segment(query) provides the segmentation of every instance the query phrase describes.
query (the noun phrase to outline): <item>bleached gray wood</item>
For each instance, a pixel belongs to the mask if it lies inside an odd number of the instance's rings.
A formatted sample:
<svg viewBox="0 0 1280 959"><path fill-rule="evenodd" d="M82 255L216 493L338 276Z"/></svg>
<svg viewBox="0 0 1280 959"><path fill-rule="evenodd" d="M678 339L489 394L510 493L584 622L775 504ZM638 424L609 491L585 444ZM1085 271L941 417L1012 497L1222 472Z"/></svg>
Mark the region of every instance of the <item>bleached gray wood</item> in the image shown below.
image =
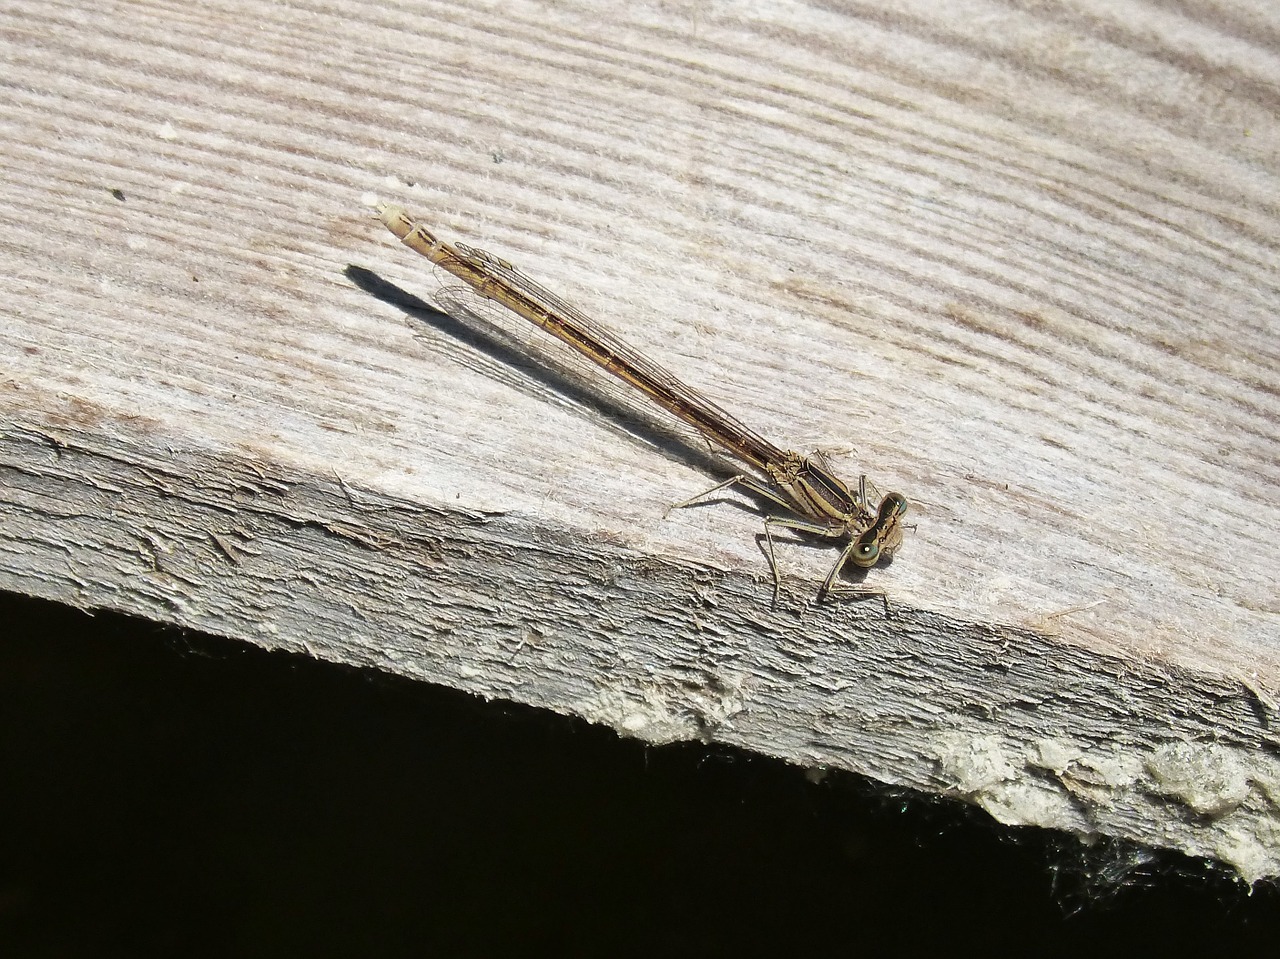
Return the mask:
<svg viewBox="0 0 1280 959"><path fill-rule="evenodd" d="M104 606L577 714L655 743L694 736L972 800L1002 819L1172 847L1230 862L1247 880L1280 873L1280 623L1279 454L1280 17L1271 3L726 3L722 4L344 3L7 3L0 13L0 363L0 586L88 607ZM438 290L426 263L398 245L367 210L374 198L400 203L443 233L503 255L653 354L769 437L909 496L915 523L896 562L866 576L891 602L813 607L810 593L834 557L831 549L782 543L785 593L774 611L754 513L723 504L667 513L667 507L717 480L703 449L624 423L539 366L511 366L505 345L414 304Z"/></svg>

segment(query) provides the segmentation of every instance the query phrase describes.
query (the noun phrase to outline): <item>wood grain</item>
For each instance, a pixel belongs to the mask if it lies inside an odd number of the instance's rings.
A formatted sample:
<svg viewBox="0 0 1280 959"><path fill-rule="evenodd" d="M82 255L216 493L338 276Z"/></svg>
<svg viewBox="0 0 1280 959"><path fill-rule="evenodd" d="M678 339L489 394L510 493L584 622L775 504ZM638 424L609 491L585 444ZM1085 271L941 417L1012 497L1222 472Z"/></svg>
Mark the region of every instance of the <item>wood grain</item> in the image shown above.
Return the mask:
<svg viewBox="0 0 1280 959"><path fill-rule="evenodd" d="M1275 760L1280 682L1280 336L1280 19L1270 3L1079 2L607 4L603 3L224 3L8 3L1 12L0 211L0 586L87 606L106 606L579 714L654 742L697 736L976 801L1004 820L1135 839L1226 860L1248 879L1280 873L1280 764ZM890 602L813 607L810 594L834 556L819 544L783 543L784 599L771 610L757 514L725 504L667 512L719 476L701 447L621 419L607 401L485 332L429 309L437 280L370 216L373 197L401 204L443 233L509 258L784 446L829 452L838 471L908 495L915 524L895 562L865 577Z"/></svg>

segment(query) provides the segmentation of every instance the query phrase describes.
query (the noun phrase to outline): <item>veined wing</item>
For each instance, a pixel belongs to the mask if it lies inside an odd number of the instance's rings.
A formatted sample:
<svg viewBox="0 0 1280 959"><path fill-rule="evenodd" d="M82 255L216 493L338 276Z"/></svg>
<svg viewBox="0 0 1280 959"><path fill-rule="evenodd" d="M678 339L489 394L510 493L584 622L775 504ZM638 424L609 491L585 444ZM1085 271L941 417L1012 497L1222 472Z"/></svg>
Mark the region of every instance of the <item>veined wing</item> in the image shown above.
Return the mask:
<svg viewBox="0 0 1280 959"><path fill-rule="evenodd" d="M516 313L585 354L599 366L636 387L681 420L697 429L700 433L757 468L781 464L788 455L698 391L501 258L459 242L451 246L457 257L488 280L478 285L463 275L479 292Z"/></svg>

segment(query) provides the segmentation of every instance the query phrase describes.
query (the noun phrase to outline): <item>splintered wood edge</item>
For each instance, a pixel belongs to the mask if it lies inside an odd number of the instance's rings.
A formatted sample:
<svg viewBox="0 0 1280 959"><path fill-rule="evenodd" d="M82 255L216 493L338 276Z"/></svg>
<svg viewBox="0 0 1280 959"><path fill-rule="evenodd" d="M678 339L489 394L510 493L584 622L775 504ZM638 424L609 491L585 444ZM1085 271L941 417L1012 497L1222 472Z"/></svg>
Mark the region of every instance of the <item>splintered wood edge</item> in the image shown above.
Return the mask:
<svg viewBox="0 0 1280 959"><path fill-rule="evenodd" d="M349 665L362 666L575 715L656 744L687 739L730 744L811 768L838 769L980 805L1004 823L1058 828L1088 838L1110 835L1225 861L1249 882L1280 871L1274 848L1275 806L1254 783L1280 785L1274 703L1239 682L1105 656L1031 631L954 620L926 611L868 603L816 606L790 601L770 610L766 585L744 576L720 574L569 537L510 518L436 510L352 487L339 475L292 474L278 465L152 445L48 417L9 428L0 439L0 527L0 587L88 608L110 608Z"/></svg>

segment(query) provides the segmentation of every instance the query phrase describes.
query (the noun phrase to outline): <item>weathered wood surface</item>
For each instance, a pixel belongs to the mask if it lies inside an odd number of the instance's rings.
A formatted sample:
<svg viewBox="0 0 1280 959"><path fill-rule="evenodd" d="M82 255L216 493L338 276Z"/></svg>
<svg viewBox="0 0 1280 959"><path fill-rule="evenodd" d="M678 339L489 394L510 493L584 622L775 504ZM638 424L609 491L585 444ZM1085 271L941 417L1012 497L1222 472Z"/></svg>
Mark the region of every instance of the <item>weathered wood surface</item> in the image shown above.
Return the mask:
<svg viewBox="0 0 1280 959"><path fill-rule="evenodd" d="M105 606L578 714L655 742L695 736L973 800L1003 819L1174 847L1231 862L1247 879L1280 873L1279 389L1280 18L1273 3L1086 2L609 4L605 3L228 3L6 3L0 13L4 97L0 97L0 586L85 606ZM896 562L866 577L891 603L810 604L832 549L783 543L784 597L772 610L756 514L724 504L666 514L667 505L713 483L704 450L625 423L540 366L512 366L502 343L414 304L438 289L424 262L399 246L366 209L373 196L401 204L446 234L498 252L633 340L768 436L910 496L915 524Z"/></svg>

